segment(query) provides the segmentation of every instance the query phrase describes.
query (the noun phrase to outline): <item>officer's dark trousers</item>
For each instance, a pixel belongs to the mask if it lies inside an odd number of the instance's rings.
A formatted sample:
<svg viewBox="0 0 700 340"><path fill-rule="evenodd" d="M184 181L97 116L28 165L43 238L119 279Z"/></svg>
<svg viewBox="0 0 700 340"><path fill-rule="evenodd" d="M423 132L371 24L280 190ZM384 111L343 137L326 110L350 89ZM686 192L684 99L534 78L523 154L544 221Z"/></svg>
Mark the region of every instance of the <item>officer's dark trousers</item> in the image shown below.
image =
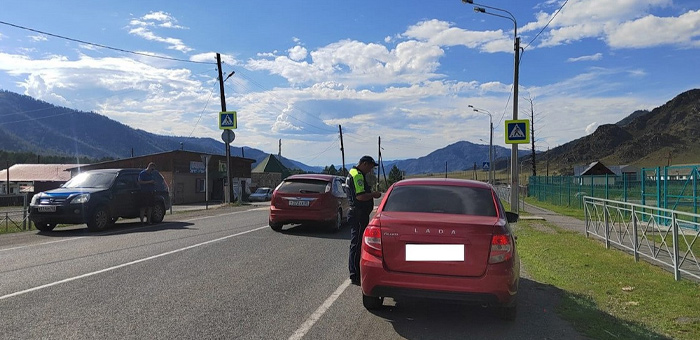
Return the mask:
<svg viewBox="0 0 700 340"><path fill-rule="evenodd" d="M360 279L360 258L362 241L362 237L365 229L369 222L369 218L371 210L352 208L348 215L348 223L351 228L351 235L349 255L349 270L350 278L358 280Z"/></svg>

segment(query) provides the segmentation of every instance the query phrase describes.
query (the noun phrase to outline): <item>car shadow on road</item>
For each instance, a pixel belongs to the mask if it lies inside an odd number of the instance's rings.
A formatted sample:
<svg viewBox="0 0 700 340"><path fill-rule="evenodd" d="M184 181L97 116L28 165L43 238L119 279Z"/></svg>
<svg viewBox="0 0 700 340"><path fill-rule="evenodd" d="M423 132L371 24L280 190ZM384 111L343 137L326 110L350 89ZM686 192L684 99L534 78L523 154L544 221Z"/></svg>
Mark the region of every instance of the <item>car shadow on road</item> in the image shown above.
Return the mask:
<svg viewBox="0 0 700 340"><path fill-rule="evenodd" d="M350 236L350 227L346 224L338 231L333 231L326 225L316 224L310 223L312 224L303 224L285 225L281 232L286 235L330 239L344 239L349 240Z"/></svg>
<svg viewBox="0 0 700 340"><path fill-rule="evenodd" d="M192 229L193 223L188 222L168 221L149 225L149 224L142 225L139 221L135 222L118 222L103 231L95 232L89 231L85 225L79 225L62 228L58 228L48 232L39 231L37 234L50 237L64 237L87 236L104 236L124 234L150 232L154 232L166 230L179 230Z"/></svg>
<svg viewBox="0 0 700 340"><path fill-rule="evenodd" d="M587 315L587 320L595 321L580 326L594 331L592 336L583 335L583 329L577 329L570 323L559 316L555 310L563 299L576 299L585 298L564 292L556 287L540 283L529 279L521 278L519 290L517 318L513 321L506 321L499 319L494 308L448 302L403 298L395 300L385 299L383 308L372 313L390 322L397 333L405 339L579 339L601 338L620 339L668 339L640 324L616 318L596 308L594 304L575 304L577 312Z"/></svg>

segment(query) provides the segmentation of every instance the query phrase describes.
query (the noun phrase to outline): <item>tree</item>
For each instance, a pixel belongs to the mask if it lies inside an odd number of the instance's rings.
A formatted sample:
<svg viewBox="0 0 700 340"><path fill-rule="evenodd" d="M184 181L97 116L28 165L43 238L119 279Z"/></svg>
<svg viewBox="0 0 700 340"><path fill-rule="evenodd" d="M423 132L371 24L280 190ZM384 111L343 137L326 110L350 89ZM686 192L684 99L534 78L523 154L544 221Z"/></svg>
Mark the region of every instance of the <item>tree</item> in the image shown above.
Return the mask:
<svg viewBox="0 0 700 340"><path fill-rule="evenodd" d="M403 175L399 168L394 164L389 173L388 177L388 181L387 185L390 186L395 183L403 179Z"/></svg>
<svg viewBox="0 0 700 340"><path fill-rule="evenodd" d="M331 166L326 166L322 171L323 174L337 175L339 174L333 164L329 165Z"/></svg>

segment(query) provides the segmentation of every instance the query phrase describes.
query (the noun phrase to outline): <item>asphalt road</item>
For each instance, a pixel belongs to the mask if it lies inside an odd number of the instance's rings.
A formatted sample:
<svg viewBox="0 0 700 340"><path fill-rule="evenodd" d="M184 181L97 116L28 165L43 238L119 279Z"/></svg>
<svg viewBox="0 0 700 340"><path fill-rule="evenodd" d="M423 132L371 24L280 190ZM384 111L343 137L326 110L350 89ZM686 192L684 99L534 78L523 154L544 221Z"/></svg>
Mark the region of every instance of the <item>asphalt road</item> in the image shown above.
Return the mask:
<svg viewBox="0 0 700 340"><path fill-rule="evenodd" d="M371 313L362 307L360 288L349 284L347 271L348 227L337 233L329 233L310 226L286 227L283 233L273 232L267 225L267 208L254 206L251 210L224 208L168 215L164 223L146 227L130 221L121 221L112 229L99 233L88 233L83 225L47 233L28 232L0 235L0 338L5 339L547 339L570 339L583 338L553 312L560 291L525 278L521 279L518 316L515 322L500 321L490 310L480 307L412 300L385 300L385 309Z"/></svg>

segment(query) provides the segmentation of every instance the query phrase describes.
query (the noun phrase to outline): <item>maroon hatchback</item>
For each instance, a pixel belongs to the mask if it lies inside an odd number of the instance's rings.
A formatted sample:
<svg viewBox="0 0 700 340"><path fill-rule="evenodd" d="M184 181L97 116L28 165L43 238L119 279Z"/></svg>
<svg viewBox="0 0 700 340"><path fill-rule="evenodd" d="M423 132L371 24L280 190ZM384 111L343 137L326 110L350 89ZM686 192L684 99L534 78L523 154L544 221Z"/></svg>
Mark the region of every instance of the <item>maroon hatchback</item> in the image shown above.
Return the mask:
<svg viewBox="0 0 700 340"><path fill-rule="evenodd" d="M270 207L269 224L273 230L280 231L284 224L301 223L311 223L324 224L334 231L340 230L346 221L349 208L349 202L344 186L344 178L339 176L320 174L301 174L287 177L281 184L277 186L272 195Z"/></svg>
<svg viewBox="0 0 700 340"><path fill-rule="evenodd" d="M360 265L363 303L368 310L382 307L384 297L399 297L404 296L469 302L496 307L502 319L514 320L516 312L520 265L514 234L509 223L517 222L518 214L505 211L491 185L475 181L451 179L410 179L395 183L386 193L375 215L364 232Z"/></svg>

